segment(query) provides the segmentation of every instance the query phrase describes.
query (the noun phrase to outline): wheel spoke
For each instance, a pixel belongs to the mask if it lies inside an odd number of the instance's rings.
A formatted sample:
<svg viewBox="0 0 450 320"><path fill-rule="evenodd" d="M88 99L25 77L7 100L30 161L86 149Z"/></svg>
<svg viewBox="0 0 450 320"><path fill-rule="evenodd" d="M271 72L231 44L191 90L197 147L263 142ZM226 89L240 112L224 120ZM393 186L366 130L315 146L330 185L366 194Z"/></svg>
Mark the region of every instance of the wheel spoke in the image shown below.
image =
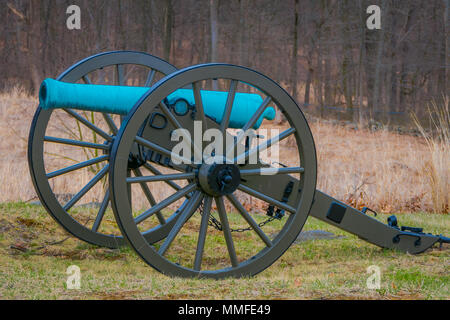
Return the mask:
<svg viewBox="0 0 450 320"><path fill-rule="evenodd" d="M66 112L89 128L94 131L105 139L109 141L113 140L111 139L113 138L101 129L96 126L87 120L79 114L76 112L70 109L62 109Z"/></svg>
<svg viewBox="0 0 450 320"><path fill-rule="evenodd" d="M135 223L138 224L150 217L157 212L158 212L165 208L174 202L183 197L189 193L195 190L197 187L195 183L192 183L163 200L151 208L147 210L137 217L135 219Z"/></svg>
<svg viewBox="0 0 450 320"><path fill-rule="evenodd" d="M114 135L116 135L118 133L118 129L115 123L110 115L106 113L102 113L102 115L109 128Z"/></svg>
<svg viewBox="0 0 450 320"><path fill-rule="evenodd" d="M289 212L294 213L296 212L295 208L294 208L290 206L285 203L279 201L260 192L253 189L242 184L238 185L238 189L259 199L265 201L274 205Z"/></svg>
<svg viewBox="0 0 450 320"><path fill-rule="evenodd" d="M114 122L109 114L103 113L102 114L102 115L111 131L114 135L116 135L118 131L118 130ZM85 84L92 84L91 80L90 79L87 75L83 75L82 79Z"/></svg>
<svg viewBox="0 0 450 320"><path fill-rule="evenodd" d="M144 194L152 207L156 205L156 201L146 183L140 183L140 186ZM156 212L156 215L161 225L166 223L166 221L161 212ZM142 173L140 169L137 168L133 170L133 171L136 177L138 178L143 176Z"/></svg>
<svg viewBox="0 0 450 320"><path fill-rule="evenodd" d="M266 245L266 246L270 247L273 245L270 239L269 238L258 225L256 222L246 210L239 201L233 194L231 194L227 196L229 200L247 222L257 234Z"/></svg>
<svg viewBox="0 0 450 320"><path fill-rule="evenodd" d="M241 154L234 159L234 163L243 163L252 155L257 152L260 152L270 147L274 144L279 142L293 134L296 130L293 128L289 128L281 133L275 137L268 140L262 143L256 147L249 150Z"/></svg>
<svg viewBox="0 0 450 320"><path fill-rule="evenodd" d="M124 68L122 64L117 64L116 67L116 82L119 86L123 86L124 84Z"/></svg>
<svg viewBox="0 0 450 320"><path fill-rule="evenodd" d="M49 179L59 176L66 173L86 167L105 161L109 159L109 155L105 155L103 156L102 156L85 161L68 167L49 173L45 176Z"/></svg>
<svg viewBox="0 0 450 320"><path fill-rule="evenodd" d="M151 87L152 84L156 73L157 72L153 69L152 68L148 75L147 79L144 86L147 87Z"/></svg>
<svg viewBox="0 0 450 320"><path fill-rule="evenodd" d="M89 181L69 202L65 204L64 209L66 211L70 210L73 206L77 202L99 181L105 176L108 171L109 167L109 164L108 164L94 176L94 178Z"/></svg>
<svg viewBox="0 0 450 320"><path fill-rule="evenodd" d="M92 84L91 80L90 79L87 75L83 75L85 76L82 76L82 79L85 84Z"/></svg>
<svg viewBox="0 0 450 320"><path fill-rule="evenodd" d="M241 130L243 130L238 134L237 138L233 144L232 147L227 150L227 157L229 156L231 152L238 144L242 142L243 139L246 135L246 131L252 128L264 112L272 100L271 97L266 97L266 98L255 112L253 115Z"/></svg>
<svg viewBox="0 0 450 320"><path fill-rule="evenodd" d="M62 144L77 146L90 148L108 150L109 146L107 145L88 142L61 138L49 136L44 136L44 141L55 143Z"/></svg>
<svg viewBox="0 0 450 320"><path fill-rule="evenodd" d="M115 80L117 85L120 86L125 86L124 75L124 66L121 64L117 64L116 67L116 78ZM121 125L125 118L126 117L122 115L121 117L120 115L120 124L121 122ZM131 195L130 197L130 203L131 201Z"/></svg>
<svg viewBox="0 0 450 320"><path fill-rule="evenodd" d="M146 163L144 163L144 167L154 174L155 175L163 175L163 173L156 168L150 164ZM167 181L163 181L175 190L177 191L183 188L174 182L169 180Z"/></svg>
<svg viewBox="0 0 450 320"><path fill-rule="evenodd" d="M132 186L131 184L127 184L127 192L129 203L130 209L131 207L131 212L133 212L132 195ZM127 169L127 180L130 176L131 178L131 170Z"/></svg>
<svg viewBox="0 0 450 320"><path fill-rule="evenodd" d="M189 201L187 205L180 213L180 215L175 224L169 233L166 239L163 244L158 251L159 255L164 255L167 251L175 238L183 226L189 219L196 210L199 204L203 197L203 193L197 191Z"/></svg>
<svg viewBox="0 0 450 320"><path fill-rule="evenodd" d="M238 81L234 80L231 80L230 87L222 119L220 126L220 130L223 134L228 127L230 119L232 109L236 92Z"/></svg>
<svg viewBox="0 0 450 320"><path fill-rule="evenodd" d="M268 168L248 169L244 169L240 171L240 175L242 176L261 175L266 175L285 174L298 173L302 173L304 172L304 168L300 167L286 167L284 168Z"/></svg>
<svg viewBox="0 0 450 320"><path fill-rule="evenodd" d="M233 267L237 267L239 263L237 257L233 242L228 220L227 215L222 197L216 197L214 198L216 203L219 215L220 222L222 226L223 231L227 247L231 262L231 263Z"/></svg>
<svg viewBox="0 0 450 320"><path fill-rule="evenodd" d="M96 232L98 231L100 225L106 211L110 198L109 189L107 189L103 200L101 204L100 208L97 214L96 218L92 227L92 230Z"/></svg>
<svg viewBox="0 0 450 320"><path fill-rule="evenodd" d="M268 106L272 101L272 98L268 96L265 99L249 120L244 126L242 129L243 131L247 131L248 129L253 128L256 123L258 120L262 115Z"/></svg>
<svg viewBox="0 0 450 320"><path fill-rule="evenodd" d="M42 132L42 137L30 143L30 161L34 164L39 163L30 167L34 177L36 190L41 190L55 201L48 201L48 210L63 226L77 237L100 246L117 247L125 244L125 238L119 235L111 235L105 226L109 223L113 194L111 189L106 189L110 182L108 178L109 168L105 167L111 157L111 146L121 126L120 116L113 113L82 110L73 105L55 113L49 118L47 113L36 114L35 124L31 130L36 136ZM67 83L78 84L87 87L99 84L128 86L132 84L133 77L142 78L139 86L147 85L146 91L161 77L173 72L177 69L164 61L144 53L124 51L107 53L87 58L66 70L64 79ZM152 196L158 204L157 190L149 183L143 182L138 185L129 182L121 192L121 201L128 205L127 189L132 187L134 211L133 218L149 208ZM175 221L170 221L166 212L177 204L188 201L194 192L190 192L162 211L168 222L154 234L147 232L144 237L150 242L158 241L170 231L170 227ZM69 223L74 219L79 220L78 213L82 213L82 208L90 201L98 201L98 206L91 211L88 223L82 223L85 228ZM180 191L186 184L190 184L193 179L189 179L188 183L179 181L164 181L160 185L173 193ZM164 169L155 163L148 161L164 173L180 173L192 171L190 166L169 164L174 171ZM55 122L65 134L54 134L42 129L53 127ZM136 194L141 194L144 208L140 210L136 207ZM158 227L159 211L147 221ZM69 197L59 197L58 194L64 193L68 183L72 190ZM79 152L79 157L64 154L65 149L68 153ZM141 172L151 177L152 173L140 167ZM72 178L76 176L84 178L77 182ZM133 172L131 177L138 177L139 173ZM57 181L67 179L67 183L62 184ZM171 151L170 145L160 144ZM184 125L180 118L175 115L180 122ZM150 149L144 149L150 153ZM171 191L173 187L177 191ZM148 140L159 143L152 139ZM166 221L160 220L161 224Z"/></svg>
<svg viewBox="0 0 450 320"><path fill-rule="evenodd" d="M133 183L152 182L161 181L191 179L195 178L195 173L193 172L188 172L190 173L167 174L152 176L140 176L132 178L127 178L127 183Z"/></svg>
<svg viewBox="0 0 450 320"><path fill-rule="evenodd" d="M146 160L146 161L144 164L144 166L153 164L162 166L179 172L182 173L189 171L184 164L180 164L178 165L173 163L169 163L171 164L167 166L165 164L161 164L160 162L150 160ZM158 171L155 167L153 167L153 168ZM154 175L157 175L155 172ZM149 169L149 170L153 172L153 171ZM164 174L162 173L160 172L160 174ZM196 167L194 166L193 166L194 168Z"/></svg>
<svg viewBox="0 0 450 320"><path fill-rule="evenodd" d="M171 112L167 106L164 102L160 102L160 107L163 112L170 122L175 128L176 129L183 129L183 128L172 112ZM186 130L179 130L180 134L182 135L185 140L187 144L193 146L194 152L197 160L198 159L202 159L202 154L199 147L193 142L190 135L186 134Z"/></svg>
<svg viewBox="0 0 450 320"><path fill-rule="evenodd" d="M138 144L139 144L144 146L152 150L179 161L185 164L195 168L196 167L192 162L191 160L173 153L167 149L147 140L141 137L137 136L136 135L135 140Z"/></svg>
<svg viewBox="0 0 450 320"><path fill-rule="evenodd" d="M197 112L202 122L203 126L203 130L205 130L207 129L207 125L206 116L205 116L203 103L200 90L199 85L198 83L193 83L193 87L195 104Z"/></svg>
<svg viewBox="0 0 450 320"><path fill-rule="evenodd" d="M204 248L207 232L208 224L210 213L212 201L212 197L208 196L204 198L202 218L201 217L201 222L198 239L196 253L194 261L194 270L199 271L201 267L202 260Z"/></svg>
<svg viewBox="0 0 450 320"><path fill-rule="evenodd" d="M159 106L161 110L162 110L164 114L168 119L171 124L176 128L174 129L181 129L183 128L172 112L171 112L167 106L164 102L160 102Z"/></svg>

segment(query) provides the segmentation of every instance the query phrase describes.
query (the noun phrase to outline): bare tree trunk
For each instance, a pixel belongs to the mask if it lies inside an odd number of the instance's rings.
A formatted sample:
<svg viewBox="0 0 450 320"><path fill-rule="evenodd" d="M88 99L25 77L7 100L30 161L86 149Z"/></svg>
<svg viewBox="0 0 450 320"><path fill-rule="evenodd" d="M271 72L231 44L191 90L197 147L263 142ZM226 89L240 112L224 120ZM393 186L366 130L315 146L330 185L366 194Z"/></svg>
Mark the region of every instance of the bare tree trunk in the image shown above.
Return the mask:
<svg viewBox="0 0 450 320"><path fill-rule="evenodd" d="M247 2L249 0L239 0L239 16L240 18L239 23L239 27L240 41L239 46L240 64L244 66L248 66L248 44L246 20L247 16L248 9Z"/></svg>
<svg viewBox="0 0 450 320"><path fill-rule="evenodd" d="M292 64L291 73L292 91L292 95L295 100L299 99L298 98L297 96L298 74L297 76L298 70L298 39L299 17L299 0L295 0L294 3L295 8L294 19L293 42L293 47Z"/></svg>
<svg viewBox="0 0 450 320"><path fill-rule="evenodd" d="M164 26L163 49L163 55L164 59L169 60L170 58L171 51L172 37L173 17L173 13L172 0L165 0L164 3L164 10L163 8L164 14L163 24Z"/></svg>
<svg viewBox="0 0 450 320"><path fill-rule="evenodd" d="M447 94L450 90L449 80L450 76L450 38L449 18L450 4L450 0L446 0L445 3L445 12L444 16L445 24L445 31L444 35L445 39L446 47L445 55L446 59L445 67L446 71L446 84L445 86ZM449 103L450 99L447 99L448 104Z"/></svg>
<svg viewBox="0 0 450 320"><path fill-rule="evenodd" d="M320 117L323 117L324 113L323 88L323 65L322 52L320 46L317 51L317 65L316 69L317 71L315 74L316 78L315 79L315 87L314 92L316 101L319 105L319 113Z"/></svg>
<svg viewBox="0 0 450 320"><path fill-rule="evenodd" d="M40 18L41 0L31 0L29 3L29 11L28 24L29 30L28 34L29 38L28 42L29 44L28 50L27 52L33 89L36 95L38 95L42 79L41 68L41 45Z"/></svg>
<svg viewBox="0 0 450 320"><path fill-rule="evenodd" d="M304 101L304 105L307 106L310 104L310 94L311 86L313 79L315 75L313 64L313 56L316 44L316 41L314 37L319 35L316 34L315 36L313 35L310 36L309 45L306 58L307 62L307 77L305 87Z"/></svg>
<svg viewBox="0 0 450 320"><path fill-rule="evenodd" d="M377 31L379 36L378 41L376 60L375 69L372 101L373 103L372 107L372 111L378 110L380 102L380 85L381 77L382 59L384 48L384 33L385 27L384 27ZM386 6L386 2L387 1L383 0L382 3L383 12L388 12L389 8Z"/></svg>
<svg viewBox="0 0 450 320"><path fill-rule="evenodd" d="M153 28L153 24L151 16L150 2L148 1L142 1L141 4L141 8L143 13L142 16L142 24L144 28L142 28L141 35L141 48L144 52L148 52L152 50L151 49L149 45L150 42L153 42L153 34L152 30Z"/></svg>
<svg viewBox="0 0 450 320"><path fill-rule="evenodd" d="M440 95L448 95L450 89L448 85L449 69L450 58L449 43L449 35L450 37L449 30L449 18L450 0L444 0L444 8L443 17L444 21L443 26L443 33L441 55L440 55L442 74ZM444 102L446 97L439 97L444 98ZM448 98L447 101L448 103Z"/></svg>
<svg viewBox="0 0 450 320"><path fill-rule="evenodd" d="M312 63L308 57L308 61L307 76L305 86L304 101L304 105L307 106L310 104L310 93L312 78L313 74L313 70Z"/></svg>
<svg viewBox="0 0 450 320"><path fill-rule="evenodd" d="M408 78L407 61L409 46L407 41L403 41L401 47L401 53L399 56L400 63L400 68L399 99L399 110L403 111L406 104L406 99L409 93L408 84ZM404 34L408 34L412 26L413 16L415 10L414 6L408 10L408 12L404 28Z"/></svg>
<svg viewBox="0 0 450 320"><path fill-rule="evenodd" d="M384 23L385 28L388 30L388 34L390 38L389 44L387 48L388 52L387 56L388 58L388 69L386 72L387 79L386 84L386 107L387 111L392 111L396 110L396 103L397 81L397 68L396 61L397 35L395 32L398 21L396 18L394 11L394 8L392 8L390 13L389 20Z"/></svg>
<svg viewBox="0 0 450 320"><path fill-rule="evenodd" d="M41 1L42 5L42 11L41 9L42 17L41 19L44 21L44 30L42 40L42 63L43 67L42 68L43 74L50 74L49 70L47 69L52 67L50 65L49 67L47 56L52 51L48 49L49 32L50 16L52 7L49 2L50 1ZM46 3L46 8L44 4L44 3Z"/></svg>
<svg viewBox="0 0 450 320"><path fill-rule="evenodd" d="M119 9L119 13L118 17L119 21L120 46L118 47L122 50L125 50L126 45L127 41L127 32L125 29L123 19L124 21L124 15L126 18L127 14L123 15L126 10L124 8L123 0L119 0L118 3ZM101 30L103 26L102 26L98 29ZM101 39L97 40L100 41L100 40Z"/></svg>
<svg viewBox="0 0 450 320"><path fill-rule="evenodd" d="M211 54L210 59L211 62L217 62L218 60L218 0L210 0L210 17L211 39L211 46L210 50ZM212 81L212 84L213 90L218 90L218 88L217 81Z"/></svg>
<svg viewBox="0 0 450 320"><path fill-rule="evenodd" d="M218 6L218 0L210 0L210 16L211 38L211 62L217 62L218 60Z"/></svg>
<svg viewBox="0 0 450 320"><path fill-rule="evenodd" d="M157 34L161 34L161 32L160 28L157 28L160 26L159 19L159 12L157 9L156 5L155 0L150 0L150 9L149 16L151 20L152 28L151 26L152 34L156 35ZM159 43L156 41L157 37L156 36L152 38L151 49L152 54L156 55L161 54ZM158 37L158 39L162 39L162 37Z"/></svg>
<svg viewBox="0 0 450 320"><path fill-rule="evenodd" d="M346 107L349 108L353 119L355 111L353 107L353 100L352 71L351 69L353 65L352 56L352 45L350 37L350 26L351 20L347 13L348 5L349 7L348 1L342 1L339 10L340 16L342 23L341 31L342 37L342 48L343 46L342 55L343 53L342 62L342 79L343 93L345 101Z"/></svg>
<svg viewBox="0 0 450 320"><path fill-rule="evenodd" d="M332 106L333 104L333 98L331 80L331 65L330 67L331 62L331 58L329 53L329 49L327 48L325 52L324 63L323 76L324 74L324 102L325 106Z"/></svg>
<svg viewBox="0 0 450 320"><path fill-rule="evenodd" d="M360 0L359 3L361 25L360 41L359 64L359 74L358 78L359 86L359 93L358 102L359 106L358 127L364 127L366 119L364 105L364 95L363 88L364 90L363 79L363 72L365 60L365 46L364 42L365 38L365 26L364 22L362 0Z"/></svg>

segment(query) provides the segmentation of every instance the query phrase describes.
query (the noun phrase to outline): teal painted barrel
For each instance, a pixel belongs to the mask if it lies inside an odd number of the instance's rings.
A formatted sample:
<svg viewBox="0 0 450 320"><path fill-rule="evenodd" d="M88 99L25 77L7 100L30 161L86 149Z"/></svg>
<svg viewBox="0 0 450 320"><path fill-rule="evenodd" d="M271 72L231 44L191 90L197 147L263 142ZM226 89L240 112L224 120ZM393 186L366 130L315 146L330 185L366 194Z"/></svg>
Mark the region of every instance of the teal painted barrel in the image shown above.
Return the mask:
<svg viewBox="0 0 450 320"><path fill-rule="evenodd" d="M80 110L92 111L110 113L123 115L127 115L135 104L150 88L144 87L110 86L106 85L94 85L67 83L50 79L45 79L41 85L39 95L40 104L43 109L68 108Z"/></svg>
<svg viewBox="0 0 450 320"><path fill-rule="evenodd" d="M150 88L144 87L118 86L79 84L61 82L51 79L45 79L41 85L39 96L40 104L43 109L68 108L90 111L127 115L136 103ZM242 128L247 122L263 102L262 98L258 94L246 93L236 93L230 120L229 128ZM222 119L226 102L229 92L202 90L201 93L205 114L209 117L220 123ZM178 89L167 97L168 105L175 105L177 101L185 101L194 107L195 103L193 90L189 89ZM269 106L258 120L253 128L258 129L264 119L271 120L275 119L275 109Z"/></svg>
<svg viewBox="0 0 450 320"><path fill-rule="evenodd" d="M230 117L229 128L242 128L257 110L263 101L262 97L258 94L246 93L241 93L237 92L235 96L233 107ZM205 114L213 119L218 123L222 121L224 110L228 96L228 92L220 91L211 91L201 90L201 96L205 111ZM186 101L191 105L195 105L195 100L193 90L189 89L178 89L167 97L169 104L174 105L178 100L182 99ZM255 129L259 128L264 119L271 120L275 119L275 109L269 106L255 124L253 128Z"/></svg>

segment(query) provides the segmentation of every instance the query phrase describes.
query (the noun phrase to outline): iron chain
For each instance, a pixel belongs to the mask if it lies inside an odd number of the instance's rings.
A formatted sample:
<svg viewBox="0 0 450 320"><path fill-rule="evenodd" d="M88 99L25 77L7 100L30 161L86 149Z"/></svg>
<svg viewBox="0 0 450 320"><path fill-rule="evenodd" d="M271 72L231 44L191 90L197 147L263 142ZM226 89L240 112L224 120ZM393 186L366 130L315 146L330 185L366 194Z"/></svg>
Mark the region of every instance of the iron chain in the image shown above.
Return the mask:
<svg viewBox="0 0 450 320"><path fill-rule="evenodd" d="M210 214L209 218L208 225L213 227L214 228L219 231L223 231L221 223L211 214ZM265 220L258 224L259 227L262 227L267 224L278 219L275 217L269 217L269 218ZM254 230L250 227L246 228L244 228L230 229L230 232L235 232L239 233L240 232L244 232ZM203 201L202 203L199 207L200 214L203 215Z"/></svg>

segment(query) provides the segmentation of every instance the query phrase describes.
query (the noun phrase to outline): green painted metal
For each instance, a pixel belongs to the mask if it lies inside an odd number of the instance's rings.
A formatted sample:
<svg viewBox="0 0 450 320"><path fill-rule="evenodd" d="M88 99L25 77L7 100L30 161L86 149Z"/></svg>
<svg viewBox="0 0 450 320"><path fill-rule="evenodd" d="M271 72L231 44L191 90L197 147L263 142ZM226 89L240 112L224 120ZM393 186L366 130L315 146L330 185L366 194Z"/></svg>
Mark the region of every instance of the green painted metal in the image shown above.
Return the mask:
<svg viewBox="0 0 450 320"><path fill-rule="evenodd" d="M117 86L80 84L67 83L47 78L42 83L39 94L40 104L43 109L67 108L81 110L111 113L123 115L127 115L132 108L149 89L145 87ZM236 93L234 106L231 114L229 128L242 128L252 116L263 102L262 98L259 94L245 93ZM229 92L202 90L201 95L206 115L213 119L217 122L221 122ZM170 106L180 100L187 101L191 106L195 105L194 92L189 89L178 89L169 95L167 99ZM268 107L252 128L258 129L264 119L271 120L275 118L276 113L274 107Z"/></svg>

